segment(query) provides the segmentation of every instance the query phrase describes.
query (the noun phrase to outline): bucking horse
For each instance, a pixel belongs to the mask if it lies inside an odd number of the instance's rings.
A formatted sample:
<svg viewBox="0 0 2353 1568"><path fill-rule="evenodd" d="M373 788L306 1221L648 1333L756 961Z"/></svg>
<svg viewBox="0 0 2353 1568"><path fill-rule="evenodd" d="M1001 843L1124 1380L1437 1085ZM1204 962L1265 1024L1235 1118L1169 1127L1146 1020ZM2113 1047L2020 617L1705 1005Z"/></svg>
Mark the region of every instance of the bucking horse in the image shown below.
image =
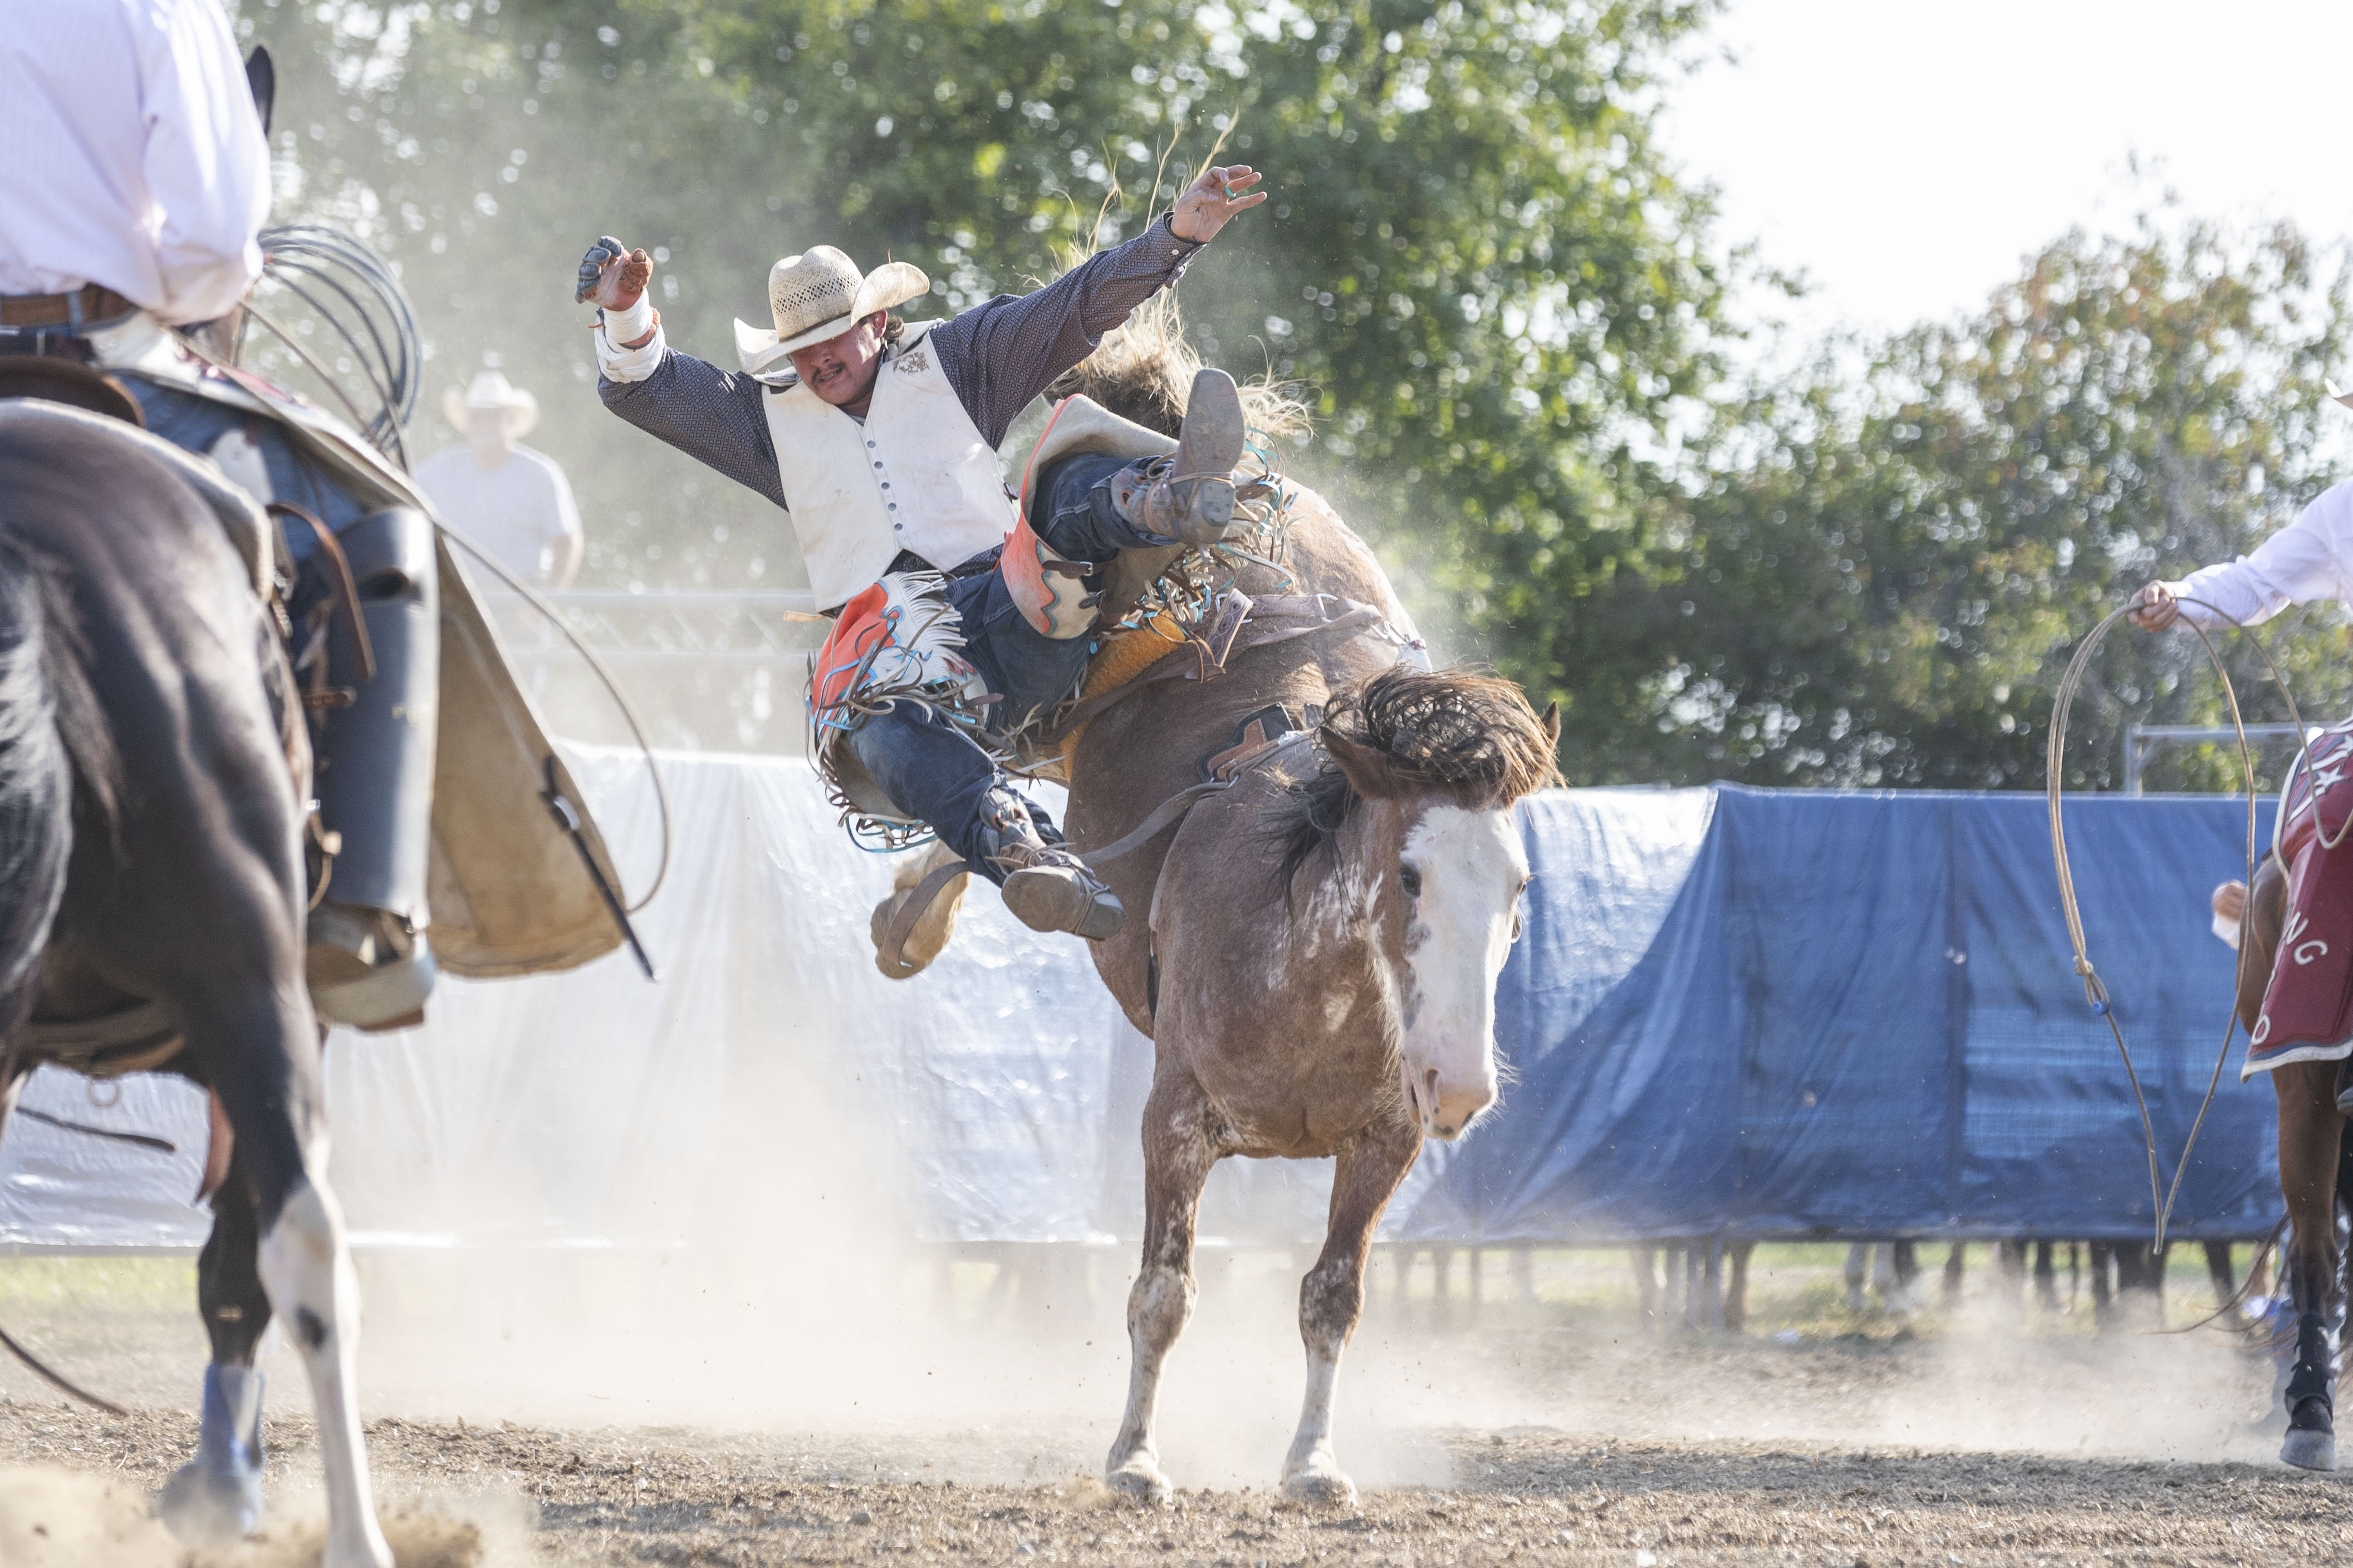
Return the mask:
<svg viewBox="0 0 2353 1568"><path fill-rule="evenodd" d="M1133 1360L1125 1415L1106 1464L1109 1483L1139 1501L1165 1503L1172 1489L1157 1460L1154 1415L1164 1364L1195 1304L1195 1215L1211 1167L1228 1156L1335 1160L1326 1240L1300 1292L1308 1378L1301 1419L1282 1472L1287 1493L1340 1502L1355 1494L1332 1449L1332 1405L1339 1363L1362 1309L1366 1253L1379 1217L1429 1138L1459 1139L1497 1097L1493 996L1529 875L1513 806L1556 779L1556 711L1538 717L1516 686L1488 674L1430 669L1421 641L1375 555L1323 499L1269 470L1246 489L1261 526L1213 553L1124 552L1102 585L1105 636L1078 698L1031 732L1070 784L1070 837L1131 911L1120 934L1092 948L1099 973L1135 1026L1155 1039L1156 1067L1143 1123L1146 1195L1141 1268L1127 1306ZM1064 450L1170 451L1194 368L1170 308L1144 311L1071 375L1030 472ZM911 974L946 942L962 882L944 854L908 868L873 921L884 973ZM926 908L921 877L947 890Z"/></svg>

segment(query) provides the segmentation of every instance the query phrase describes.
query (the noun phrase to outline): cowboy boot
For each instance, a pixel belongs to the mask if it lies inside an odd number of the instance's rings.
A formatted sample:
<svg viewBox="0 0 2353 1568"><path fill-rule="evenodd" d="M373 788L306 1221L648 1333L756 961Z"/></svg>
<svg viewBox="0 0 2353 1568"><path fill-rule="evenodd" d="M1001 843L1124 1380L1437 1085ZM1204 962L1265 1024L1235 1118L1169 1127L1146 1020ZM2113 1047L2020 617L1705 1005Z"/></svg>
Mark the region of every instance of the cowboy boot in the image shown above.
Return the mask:
<svg viewBox="0 0 2353 1568"><path fill-rule="evenodd" d="M1008 871L1000 886L1005 907L1035 931L1075 933L1093 942L1115 936L1124 922L1124 905L1076 855L1041 832L1039 824L1024 812L1006 814L1005 819L984 829L987 860Z"/></svg>
<svg viewBox="0 0 2353 1568"><path fill-rule="evenodd" d="M1236 384L1226 372L1203 367L1193 381L1175 456L1123 472L1113 492L1116 507L1128 522L1152 533L1199 548L1224 539L1232 519L1236 494L1231 474L1244 455L1247 429Z"/></svg>

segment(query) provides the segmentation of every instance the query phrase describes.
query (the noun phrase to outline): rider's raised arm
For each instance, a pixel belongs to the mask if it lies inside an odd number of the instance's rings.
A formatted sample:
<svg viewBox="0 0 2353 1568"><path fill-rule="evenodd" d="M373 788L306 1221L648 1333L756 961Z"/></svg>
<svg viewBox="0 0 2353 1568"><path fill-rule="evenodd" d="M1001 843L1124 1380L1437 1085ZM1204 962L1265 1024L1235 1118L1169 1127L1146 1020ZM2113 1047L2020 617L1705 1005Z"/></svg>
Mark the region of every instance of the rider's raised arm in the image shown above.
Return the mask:
<svg viewBox="0 0 2353 1568"><path fill-rule="evenodd" d="M2182 616L2204 626L2228 624L2203 605L2211 605L2245 625L2264 621L2291 605L2334 599L2353 601L2353 480L2332 487L2308 505L2295 521L2268 537L2252 553L2203 568L2168 585L2177 598L2199 602L2181 605Z"/></svg>
<svg viewBox="0 0 2353 1568"><path fill-rule="evenodd" d="M606 405L626 420L783 507L786 503L769 427L761 405L762 385L747 374L725 371L695 357L670 350L658 323L650 339L634 349L616 346L601 324L594 334L600 368L599 394Z"/></svg>
<svg viewBox="0 0 2353 1568"><path fill-rule="evenodd" d="M1178 279L1199 244L1176 237L1165 215L1134 239L1097 254L1053 282L1026 296L999 295L934 329L929 340L941 349L941 369L991 445L999 445L1024 408L1060 374L1081 362L1142 302Z"/></svg>

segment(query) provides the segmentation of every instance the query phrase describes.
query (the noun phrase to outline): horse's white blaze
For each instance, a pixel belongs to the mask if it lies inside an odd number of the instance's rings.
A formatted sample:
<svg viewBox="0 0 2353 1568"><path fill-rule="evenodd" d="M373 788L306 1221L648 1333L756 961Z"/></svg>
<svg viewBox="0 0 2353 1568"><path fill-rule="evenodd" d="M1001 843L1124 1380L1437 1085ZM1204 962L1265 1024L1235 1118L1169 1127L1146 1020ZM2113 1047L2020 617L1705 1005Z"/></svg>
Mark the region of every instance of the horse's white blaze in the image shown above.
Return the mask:
<svg viewBox="0 0 2353 1568"><path fill-rule="evenodd" d="M1517 900L1528 870L1510 808L1477 811L1440 805L1426 811L1406 837L1400 866L1419 878L1420 890L1409 905L1400 1065L1408 1102L1426 1135L1452 1139L1493 1101L1498 1089L1493 1040L1495 985L1511 946Z"/></svg>
<svg viewBox="0 0 2353 1568"><path fill-rule="evenodd" d="M321 1179L297 1182L276 1220L259 1240L258 1268L276 1320L301 1351L312 1387L319 1442L328 1490L330 1530L321 1568L393 1568L393 1557L376 1519L356 1398L356 1347L359 1329L358 1288L339 1207ZM323 1149L310 1164L315 1177L326 1167Z"/></svg>

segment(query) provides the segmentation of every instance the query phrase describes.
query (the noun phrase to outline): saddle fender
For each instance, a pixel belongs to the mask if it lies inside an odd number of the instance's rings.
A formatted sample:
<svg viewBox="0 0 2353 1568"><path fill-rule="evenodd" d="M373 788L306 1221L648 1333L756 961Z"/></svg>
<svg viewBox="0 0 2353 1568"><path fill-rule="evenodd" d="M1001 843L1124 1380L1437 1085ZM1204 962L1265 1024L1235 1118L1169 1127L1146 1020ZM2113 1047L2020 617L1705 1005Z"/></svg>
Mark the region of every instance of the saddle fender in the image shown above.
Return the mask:
<svg viewBox="0 0 2353 1568"><path fill-rule="evenodd" d="M997 567L1014 603L1032 628L1054 640L1071 640L1089 634L1099 618L1099 595L1090 593L1088 580L1095 569L1092 565L1066 561L1052 552L1034 532L1027 516L1023 515L1006 542Z"/></svg>

